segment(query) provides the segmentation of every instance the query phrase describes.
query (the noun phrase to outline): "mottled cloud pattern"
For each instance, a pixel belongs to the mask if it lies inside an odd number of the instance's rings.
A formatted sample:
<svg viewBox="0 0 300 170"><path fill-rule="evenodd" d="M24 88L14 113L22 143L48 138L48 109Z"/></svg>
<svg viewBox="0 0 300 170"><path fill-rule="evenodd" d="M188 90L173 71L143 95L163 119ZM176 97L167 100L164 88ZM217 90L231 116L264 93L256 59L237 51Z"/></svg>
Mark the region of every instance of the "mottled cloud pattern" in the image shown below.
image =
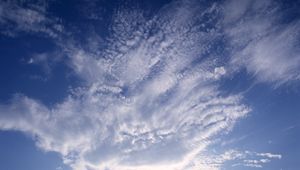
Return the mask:
<svg viewBox="0 0 300 170"><path fill-rule="evenodd" d="M72 40L61 42L57 40L61 50L67 57L67 64L83 82L82 86L71 90L67 98L62 102L50 107L34 99L18 94L9 103L0 105L0 130L16 130L32 135L38 147L46 151L54 151L61 154L65 163L69 165L75 170L96 170L100 169L119 170L144 170L163 169L173 170L220 169L224 161L235 160L241 162L232 166L242 166L261 167L272 160L281 159L281 155L231 150L219 155L204 155L205 148L216 142L219 135L229 133L239 119L246 117L251 109L243 101L243 96L239 94L224 95L219 87L219 81L229 74L233 74L244 67L260 81L280 84L299 79L299 49L293 45L299 40L299 23L293 23L277 28L273 26L276 21L276 5L268 1L230 1L222 3L214 3L204 6L192 1L174 1L164 7L152 17L146 17L137 9L121 9L116 11L111 24L109 37L105 40L107 44L105 49L86 50ZM226 58L216 47L221 44L226 44L231 50ZM20 23L17 16L4 17L2 13L0 22L10 19ZM97 38L90 37L90 41L94 44L99 43ZM264 15L270 15L275 20L266 20Z"/></svg>

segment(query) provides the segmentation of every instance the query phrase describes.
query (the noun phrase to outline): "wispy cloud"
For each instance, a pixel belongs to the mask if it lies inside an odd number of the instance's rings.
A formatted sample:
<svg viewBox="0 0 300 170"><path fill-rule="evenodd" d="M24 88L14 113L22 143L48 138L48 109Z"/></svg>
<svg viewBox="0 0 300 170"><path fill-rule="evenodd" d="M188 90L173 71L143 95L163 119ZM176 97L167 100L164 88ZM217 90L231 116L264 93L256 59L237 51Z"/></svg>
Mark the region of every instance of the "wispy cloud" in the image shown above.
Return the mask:
<svg viewBox="0 0 300 170"><path fill-rule="evenodd" d="M230 150L228 150L223 153L213 153L215 154L204 152L200 153L197 158L193 163L194 167L196 167L199 169L217 170L227 168L239 166L242 167L248 167L263 168L265 164L269 163L272 161L276 160L281 159L281 155L277 154L265 153L260 153L248 151ZM223 167L226 162L226 167Z"/></svg>
<svg viewBox="0 0 300 170"><path fill-rule="evenodd" d="M230 150L219 156L203 155L206 148L217 139L220 133L229 132L238 120L246 116L251 109L243 103L243 96L236 94L224 96L218 85L219 80L228 74L232 74L231 65L235 68L245 67L261 81L283 82L298 79L295 71L299 63L297 49L292 46L297 40L290 34L298 31L297 23L293 23L283 28L271 28L272 21L262 20L260 15L274 14L266 11L271 4L245 1L239 2L242 8L229 14L228 13L235 3L224 4L224 8L214 3L204 6L192 1L176 1L167 5L151 18L144 18L142 11L121 9L114 14L110 29L110 34L105 41L107 48L101 50L84 48L73 40L69 40L56 42L67 57L68 65L83 82L82 86L71 90L70 95L63 101L50 108L36 100L18 94L9 104L0 104L0 130L18 130L32 135L38 147L48 151L55 151L62 155L65 163L71 166L74 170L95 169L129 170L166 169L170 170L197 169L219 169L225 161L241 160L241 165L261 166L273 159L281 159L280 154L245 152ZM0 14L1 21L10 20L20 25L20 30L39 32L40 24L46 20L41 13L22 9L17 6L10 9L14 15ZM216 45L224 42L224 35L233 47L229 61L225 61L216 50ZM33 18L19 18L18 12L35 13ZM252 17L247 15L249 8L264 11ZM90 37L91 42L98 43L99 39ZM28 28L21 25L25 22L31 24ZM289 60L283 60L282 56L288 56ZM40 58L32 58L31 64ZM278 69L272 69L277 63ZM245 15L247 20L240 20Z"/></svg>
<svg viewBox="0 0 300 170"><path fill-rule="evenodd" d="M282 158L282 155L278 154L266 153L259 153L255 152L245 151L239 159L240 163L236 163L231 166L242 166L258 168L263 168L265 164L269 163L272 161L277 159L277 160Z"/></svg>
<svg viewBox="0 0 300 170"><path fill-rule="evenodd" d="M252 1L245 0L241 1L230 1L225 4L224 12L225 20L224 18L225 31L227 34L233 49L231 52L233 67L239 67L246 68L248 72L256 77L258 81L272 83L276 86L291 82L292 81L299 80L300 60L299 52L300 50L299 46L300 32L299 20L293 21L289 23L284 23L284 19L279 6L273 1Z"/></svg>
<svg viewBox="0 0 300 170"><path fill-rule="evenodd" d="M17 1L0 1L0 27L1 25L0 33L4 35L15 37L21 32L32 33L41 33L49 37L56 38L63 30L63 26L58 22L59 20L55 18L50 18L47 13L46 9L47 5L46 2L40 1L41 2L36 4Z"/></svg>

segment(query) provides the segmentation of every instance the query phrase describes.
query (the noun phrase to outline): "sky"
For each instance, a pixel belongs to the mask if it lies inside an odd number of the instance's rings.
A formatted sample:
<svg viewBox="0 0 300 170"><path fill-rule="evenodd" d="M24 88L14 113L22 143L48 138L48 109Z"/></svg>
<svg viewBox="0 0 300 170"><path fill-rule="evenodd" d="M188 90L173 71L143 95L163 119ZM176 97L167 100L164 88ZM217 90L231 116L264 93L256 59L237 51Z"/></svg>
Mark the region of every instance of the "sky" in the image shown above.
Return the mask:
<svg viewBox="0 0 300 170"><path fill-rule="evenodd" d="M179 170L297 170L300 164L300 1L272 0L216 0L212 1L198 0L73 0L1 0L0 5L0 160L0 170Z"/></svg>

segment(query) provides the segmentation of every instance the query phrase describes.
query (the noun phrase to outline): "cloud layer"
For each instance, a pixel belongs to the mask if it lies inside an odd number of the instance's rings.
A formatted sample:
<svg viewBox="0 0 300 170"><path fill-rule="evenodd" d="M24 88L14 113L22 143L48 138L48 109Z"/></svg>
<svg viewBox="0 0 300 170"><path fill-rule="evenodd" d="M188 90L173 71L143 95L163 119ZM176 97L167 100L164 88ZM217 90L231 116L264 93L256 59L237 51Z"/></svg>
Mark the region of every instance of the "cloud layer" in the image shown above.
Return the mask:
<svg viewBox="0 0 300 170"><path fill-rule="evenodd" d="M75 170L95 170L99 169L128 170L166 169L170 170L197 169L219 169L224 161L231 160L241 160L239 165L259 167L273 159L280 159L282 155L274 155L270 153L239 152L230 150L217 158L207 154L203 160L203 151L221 135L229 132L238 120L246 116L251 109L244 104L241 95L233 94L224 96L218 85L219 80L245 67L258 81L282 83L299 79L299 49L296 45L299 34L299 22L291 23L283 27L272 27L277 18L271 17L278 12L270 1L261 2L257 1L227 1L221 4L200 4L193 1L174 1L164 7L156 14L147 19L139 9L121 9L115 12L111 25L109 37L105 40L106 48L101 50L87 50L72 40L57 43L61 48L61 52L68 57L68 65L84 83L81 87L73 89L65 100L50 108L37 100L21 95L16 95L9 103L0 105L0 130L17 130L32 135L38 147L48 151L54 151L61 154L65 163L69 165ZM9 20L21 26L24 22L33 24L29 27L17 27L21 30L38 32L40 24L48 20L36 13L31 20L19 18L18 11L25 11L14 6L12 15L0 14L1 22ZM231 50L228 59L216 50L220 44L227 44ZM100 44L96 37L89 37L92 44ZM248 159L249 154L256 157ZM258 10L263 12L255 14Z"/></svg>

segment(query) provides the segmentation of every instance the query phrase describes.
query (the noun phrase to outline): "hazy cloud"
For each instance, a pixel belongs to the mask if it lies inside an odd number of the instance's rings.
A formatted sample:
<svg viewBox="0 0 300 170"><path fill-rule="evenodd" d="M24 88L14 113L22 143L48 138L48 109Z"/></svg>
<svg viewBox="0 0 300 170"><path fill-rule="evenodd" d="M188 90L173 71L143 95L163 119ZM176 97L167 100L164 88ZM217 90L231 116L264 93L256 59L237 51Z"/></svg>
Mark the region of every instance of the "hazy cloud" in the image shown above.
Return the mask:
<svg viewBox="0 0 300 170"><path fill-rule="evenodd" d="M300 29L299 20L294 21L289 23L281 24L282 20L282 15L280 8L276 2L266 0L262 1L230 1L229 3L225 3L224 14L225 18L224 20L225 30L231 43L233 50L231 51L233 67L239 67L246 68L248 72L256 77L258 81L272 83L276 86L292 81L299 80L300 57L299 55L300 47L299 49Z"/></svg>
<svg viewBox="0 0 300 170"><path fill-rule="evenodd" d="M53 38L57 37L63 30L63 25L59 24L58 19L48 17L47 11L46 10L47 6L46 2L40 1L40 3L32 4L34 3L27 3L20 1L0 1L0 27L1 25L0 33L4 35L15 37L21 32L32 33L43 33L43 34Z"/></svg>

